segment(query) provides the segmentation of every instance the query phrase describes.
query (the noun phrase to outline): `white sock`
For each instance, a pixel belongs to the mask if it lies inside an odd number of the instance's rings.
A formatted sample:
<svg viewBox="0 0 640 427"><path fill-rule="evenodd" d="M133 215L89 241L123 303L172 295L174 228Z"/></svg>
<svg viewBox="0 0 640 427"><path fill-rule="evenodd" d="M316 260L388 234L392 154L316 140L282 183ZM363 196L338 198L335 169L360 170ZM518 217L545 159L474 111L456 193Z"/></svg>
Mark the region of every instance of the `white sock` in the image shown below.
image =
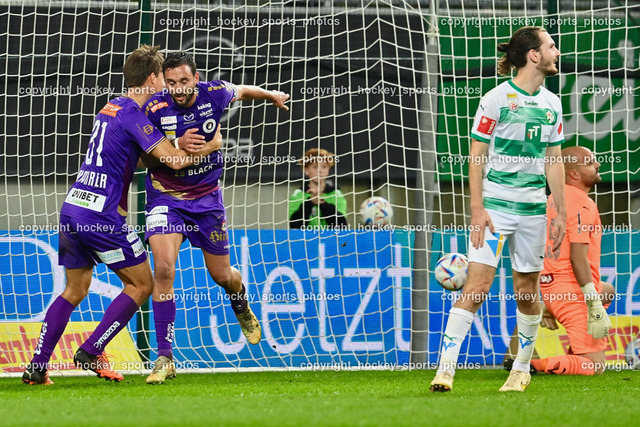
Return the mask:
<svg viewBox="0 0 640 427"><path fill-rule="evenodd" d="M522 314L519 310L516 310L518 333L518 338L519 344L516 359L513 364L512 370L516 370L526 372L528 373L530 369L530 362L535 346L535 342L537 338L540 323L543 314L533 315Z"/></svg>
<svg viewBox="0 0 640 427"><path fill-rule="evenodd" d="M439 366L437 372L440 373L447 371L453 375L456 367L461 345L465 339L469 331L475 314L466 310L454 307L450 311L449 316L443 338L443 345L441 353Z"/></svg>

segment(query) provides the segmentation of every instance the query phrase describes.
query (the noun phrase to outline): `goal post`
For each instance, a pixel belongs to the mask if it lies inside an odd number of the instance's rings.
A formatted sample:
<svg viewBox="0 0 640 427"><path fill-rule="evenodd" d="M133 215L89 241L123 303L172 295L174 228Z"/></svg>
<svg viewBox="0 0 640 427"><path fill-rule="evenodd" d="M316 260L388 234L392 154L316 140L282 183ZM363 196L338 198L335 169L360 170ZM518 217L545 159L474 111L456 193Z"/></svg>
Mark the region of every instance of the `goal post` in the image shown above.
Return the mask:
<svg viewBox="0 0 640 427"><path fill-rule="evenodd" d="M94 116L108 100L122 93L122 66L126 57L142 41L160 45L165 53L184 49L195 57L201 80L221 79L290 93L288 113L261 102L235 102L222 118L225 166L221 185L227 213L231 264L241 272L253 308L263 328L263 341L255 347L245 341L223 290L210 279L200 250L185 242L180 249L174 286L177 306L174 354L179 369L198 372L215 370L433 368L437 362L446 316L457 294L444 291L433 278L434 263L443 253L467 251L469 208L467 166L470 126L481 96L504 80L496 75L497 45L522 25L548 26L548 1L482 2L470 9L465 2L419 0L287 2L225 2L213 5L184 1L18 3L0 0L0 44L8 47L0 56L0 84L4 97L0 109L0 375L18 375L31 357L46 308L64 288L64 271L57 264L58 212L83 160ZM602 276L615 285L619 297L609 310L616 323L608 358L616 361L631 337L640 333L640 219L640 85L640 16L631 4L591 0L562 2L555 24L561 53L558 94L563 104L566 145L587 145L599 157L603 182L592 192L604 221ZM289 196L305 183L300 161L309 148L323 148L337 155L331 178L346 195L348 228L341 230L289 230ZM515 302L503 296L512 293L511 265L507 250L498 270L489 300L479 310L459 360L472 366L498 366L508 349L515 322ZM75 311L53 360L65 375L73 352L94 327L122 286L117 276L101 265L96 267L89 295ZM153 316L149 305L142 308L108 351L116 354L117 369L140 371L156 358ZM380 231L363 227L357 215L362 201L373 195L386 197L394 211L391 227ZM144 231L144 185L139 179L130 189L128 222ZM566 336L547 336L544 352L563 352Z"/></svg>

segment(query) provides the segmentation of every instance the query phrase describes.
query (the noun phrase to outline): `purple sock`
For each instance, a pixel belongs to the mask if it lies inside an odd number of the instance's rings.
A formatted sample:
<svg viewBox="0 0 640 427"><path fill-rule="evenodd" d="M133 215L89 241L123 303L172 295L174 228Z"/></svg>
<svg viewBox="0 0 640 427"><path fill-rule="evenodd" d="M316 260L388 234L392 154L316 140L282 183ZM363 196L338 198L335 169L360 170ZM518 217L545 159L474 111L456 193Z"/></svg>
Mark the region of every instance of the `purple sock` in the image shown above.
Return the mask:
<svg viewBox="0 0 640 427"><path fill-rule="evenodd" d="M62 296L58 296L51 305L47 311L43 323L39 337L37 347L34 352L32 363L36 364L38 369L45 369L55 348L67 325L71 314L75 307Z"/></svg>
<svg viewBox="0 0 640 427"><path fill-rule="evenodd" d="M248 306L248 300L245 286L242 283L242 289L239 293L230 295L230 299L232 308L235 314L238 315L243 313L247 310Z"/></svg>
<svg viewBox="0 0 640 427"><path fill-rule="evenodd" d="M127 324L136 312L138 308L137 304L131 297L123 292L114 299L105 312L103 318L89 338L80 347L87 352L94 355L99 355L103 353L104 349L107 345Z"/></svg>
<svg viewBox="0 0 640 427"><path fill-rule="evenodd" d="M174 326L176 314L176 304L174 298L166 301L152 301L153 310L158 352L158 356L164 356L172 359L172 344L174 336Z"/></svg>

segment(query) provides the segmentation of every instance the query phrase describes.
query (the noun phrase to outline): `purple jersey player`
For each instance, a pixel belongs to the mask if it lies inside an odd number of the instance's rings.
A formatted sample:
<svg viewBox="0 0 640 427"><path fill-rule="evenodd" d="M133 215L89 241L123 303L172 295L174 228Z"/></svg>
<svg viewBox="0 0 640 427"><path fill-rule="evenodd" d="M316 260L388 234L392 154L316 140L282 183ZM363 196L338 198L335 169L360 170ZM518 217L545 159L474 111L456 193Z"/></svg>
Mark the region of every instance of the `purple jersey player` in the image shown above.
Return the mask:
<svg viewBox="0 0 640 427"><path fill-rule="evenodd" d="M162 62L163 58L157 47L143 45L129 56L123 68L125 82L129 88L127 94L109 101L96 116L91 133L87 154L76 179L65 200L60 215L59 261L65 268L67 282L64 292L58 296L47 310L34 356L23 375L23 383L52 385L46 367L54 349L63 333L72 312L88 293L94 265L102 261L119 276L124 285L124 291L111 302L98 326L75 354L74 361L77 367L94 371L100 377L116 381L123 380L122 375L112 370L104 352L105 347L129 321L138 308L152 293L153 277L144 247L136 233L129 230L126 223L128 190L138 159L143 152L152 155L173 170L188 166L198 159L196 156L175 148L148 119L142 109L149 97L163 88ZM199 154L205 156L218 149L222 142L220 134L203 145ZM205 138L192 136L189 140L193 143Z"/></svg>
<svg viewBox="0 0 640 427"><path fill-rule="evenodd" d="M147 227L146 236L153 252L155 281L153 296L153 307L158 353L158 357L152 373L147 379L148 384L162 384L165 379L176 377L172 354L173 327L176 314L176 305L173 296L173 283L175 275L175 265L181 243L188 237L192 245L202 249L207 268L214 281L225 289L245 337L252 344L257 344L261 338L260 324L248 305L246 291L240 272L230 265L228 236L226 228L226 216L219 181L224 167L222 154L217 152L210 155L202 162L179 171L162 166L149 169L146 182L147 198ZM264 90L254 86L236 85L223 81L200 82L193 58L184 51L168 54L163 66L167 89L151 98L145 109L151 122L178 146L190 151L200 147L188 140L191 130L209 139L219 123L226 108L235 100L269 100L277 107L288 110L284 103L290 96L281 92Z"/></svg>

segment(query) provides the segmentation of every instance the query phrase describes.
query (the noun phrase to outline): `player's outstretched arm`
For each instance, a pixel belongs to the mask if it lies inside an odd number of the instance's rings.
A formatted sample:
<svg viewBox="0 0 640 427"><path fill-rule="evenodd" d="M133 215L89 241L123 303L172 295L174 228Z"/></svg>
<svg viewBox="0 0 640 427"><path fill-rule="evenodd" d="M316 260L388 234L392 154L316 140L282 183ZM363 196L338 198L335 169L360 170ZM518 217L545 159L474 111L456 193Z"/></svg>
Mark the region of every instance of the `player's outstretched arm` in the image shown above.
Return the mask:
<svg viewBox="0 0 640 427"><path fill-rule="evenodd" d="M548 184L554 199L557 211L557 216L555 220L549 236L553 241L552 251L556 251L560 246L564 238L566 231L566 225L567 217L565 199L564 194L565 176L564 166L561 155L561 145L546 148L546 172Z"/></svg>
<svg viewBox="0 0 640 427"><path fill-rule="evenodd" d="M290 95L283 92L266 90L256 86L244 85L238 85L237 88L238 94L237 101L252 100L271 100L273 105L286 111L290 109L284 104L289 99Z"/></svg>

